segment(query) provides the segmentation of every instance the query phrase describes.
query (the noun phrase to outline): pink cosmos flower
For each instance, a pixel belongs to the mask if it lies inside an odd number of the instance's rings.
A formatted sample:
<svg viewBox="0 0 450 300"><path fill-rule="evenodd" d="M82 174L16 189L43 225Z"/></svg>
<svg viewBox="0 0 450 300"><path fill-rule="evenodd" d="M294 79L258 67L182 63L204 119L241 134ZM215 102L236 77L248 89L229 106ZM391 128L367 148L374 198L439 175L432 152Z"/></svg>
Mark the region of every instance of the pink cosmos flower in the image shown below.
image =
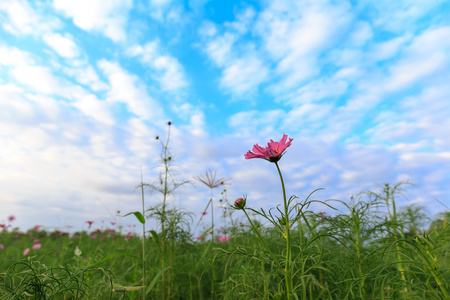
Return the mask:
<svg viewBox="0 0 450 300"><path fill-rule="evenodd" d="M36 250L41 248L41 244L39 243L35 244L32 246L32 249Z"/></svg>
<svg viewBox="0 0 450 300"><path fill-rule="evenodd" d="M23 252L23 256L25 256L29 254L30 250L30 248L26 248Z"/></svg>
<svg viewBox="0 0 450 300"><path fill-rule="evenodd" d="M13 222L16 218L14 215L10 215L8 218L9 223L10 222Z"/></svg>
<svg viewBox="0 0 450 300"><path fill-rule="evenodd" d="M87 220L89 221L84 222L88 224L88 229L90 229L92 225L94 222L95 221L93 221Z"/></svg>
<svg viewBox="0 0 450 300"><path fill-rule="evenodd" d="M5 248L3 244L0 244L0 250L3 250Z"/></svg>
<svg viewBox="0 0 450 300"><path fill-rule="evenodd" d="M261 158L271 162L276 162L280 160L286 150L291 144L293 138L289 138L289 142L286 142L288 136L284 134L279 143L272 140L268 143L266 148L261 147L257 144L254 145L252 151L249 151L244 155L246 159Z"/></svg>
<svg viewBox="0 0 450 300"><path fill-rule="evenodd" d="M231 238L228 236L219 236L218 239L218 241L223 242L225 242L229 240Z"/></svg>

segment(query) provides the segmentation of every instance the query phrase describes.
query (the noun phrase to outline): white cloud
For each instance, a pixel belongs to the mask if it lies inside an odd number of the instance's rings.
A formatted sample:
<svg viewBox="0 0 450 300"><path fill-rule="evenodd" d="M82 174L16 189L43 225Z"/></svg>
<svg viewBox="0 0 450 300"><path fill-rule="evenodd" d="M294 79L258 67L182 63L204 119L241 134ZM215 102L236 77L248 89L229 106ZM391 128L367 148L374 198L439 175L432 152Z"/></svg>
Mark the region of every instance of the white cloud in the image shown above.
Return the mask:
<svg viewBox="0 0 450 300"><path fill-rule="evenodd" d="M98 121L110 125L114 125L115 121L112 115L111 110L110 103L103 101L99 100L95 95L87 95L74 102L73 105L86 115L92 117Z"/></svg>
<svg viewBox="0 0 450 300"><path fill-rule="evenodd" d="M30 57L29 53L20 50L16 48L13 48L4 46L0 46L0 64L7 66L26 65L30 64L34 64L34 60Z"/></svg>
<svg viewBox="0 0 450 300"><path fill-rule="evenodd" d="M158 103L149 95L143 82L139 80L137 76L130 74L124 70L117 64L102 59L98 64L99 67L108 78L111 87L108 93L108 97L109 101L116 102L126 103L129 111L139 117L145 119L150 122L156 124L165 118L163 111Z"/></svg>
<svg viewBox="0 0 450 300"><path fill-rule="evenodd" d="M32 88L33 91L46 94L53 94L62 96L69 100L84 96L85 92L80 86L74 85L64 78L54 75L53 70L46 66L37 65L35 60L30 53L20 50L16 48L0 47L0 63L8 67L9 75L19 83Z"/></svg>
<svg viewBox="0 0 450 300"><path fill-rule="evenodd" d="M426 1L414 0L402 0L394 1L384 0L376 1L364 0L359 4L363 6L368 6L372 14L373 24L380 29L397 33L403 33L406 27L410 31L420 27L422 22L418 21L424 18L432 18L439 9L441 9L441 5L447 1L445 0Z"/></svg>
<svg viewBox="0 0 450 300"><path fill-rule="evenodd" d="M307 103L299 106L289 111L284 121L284 128L289 128L291 131L296 132L300 131L303 135L312 136L320 129L328 125L328 121L329 117L333 112L334 105L332 103L314 104Z"/></svg>
<svg viewBox="0 0 450 300"><path fill-rule="evenodd" d="M369 23L364 21L359 21L352 27L354 27L353 31L350 33L348 42L350 46L355 47L361 47L373 38L373 31Z"/></svg>
<svg viewBox="0 0 450 300"><path fill-rule="evenodd" d="M349 85L348 80L353 78L358 72L357 70L346 68L348 69L341 69L331 78L318 79L302 86L298 89L287 95L282 98L284 102L295 106L300 105L305 103L316 102L327 100L331 102L333 101L332 99L343 95L348 89Z"/></svg>
<svg viewBox="0 0 450 300"><path fill-rule="evenodd" d="M263 82L267 80L269 73L265 67L263 62L257 58L251 55L250 54L247 58L237 59L232 62L223 70L222 77L220 81L222 87L234 94L241 96L252 91Z"/></svg>
<svg viewBox="0 0 450 300"><path fill-rule="evenodd" d="M12 76L19 82L33 89L38 92L48 94L54 94L62 96L68 99L75 99L84 95L85 91L81 87L73 85L64 79L59 77L54 76L49 68L40 66L20 65L13 68L11 72Z"/></svg>
<svg viewBox="0 0 450 300"><path fill-rule="evenodd" d="M201 33L205 35L208 39L204 49L209 56L219 67L223 67L227 65L231 59L232 55L233 47L234 42L236 41L236 37L230 33L226 33L221 36L215 36L216 32L217 32L214 25L210 23L206 23L202 28Z"/></svg>
<svg viewBox="0 0 450 300"><path fill-rule="evenodd" d="M78 56L80 52L72 37L69 35L62 36L61 34L55 33L48 33L43 36L43 40L57 53L61 56L65 58L74 58Z"/></svg>
<svg viewBox="0 0 450 300"><path fill-rule="evenodd" d="M316 3L312 2L306 3L283 1L271 2L260 15L256 27L259 34L263 41L264 48L271 54L273 59L278 62L276 70L283 79L277 86L277 90L285 89L293 86L315 74L319 71L317 59L320 54L334 45L348 29L353 19L347 4L334 5L326 3ZM364 32L363 36L368 35Z"/></svg>
<svg viewBox="0 0 450 300"><path fill-rule="evenodd" d="M252 8L248 8L236 14L236 20L232 22L225 22L223 26L223 34L220 33L216 25L210 22L204 22L199 31L199 33L204 40L203 50L218 67L223 68L220 84L225 91L242 98L254 93L260 84L268 80L269 76L269 70L266 63L257 49L257 45L251 42L244 42L241 37L248 33L254 21L256 12Z"/></svg>
<svg viewBox="0 0 450 300"><path fill-rule="evenodd" d="M448 54L450 50L450 27L441 27L443 28L431 29L426 31L422 34L414 38L410 46L405 49L402 59L390 67L390 77L386 81L386 87L389 91L393 91L406 88L419 81L424 79L429 76L439 72L448 70L450 63L450 59Z"/></svg>
<svg viewBox="0 0 450 300"><path fill-rule="evenodd" d="M77 1L65 0L54 0L53 3L54 8L61 11L67 16L73 19L75 25L86 31L95 31L100 32L114 41L117 42L126 40L126 32L125 28L128 20L128 14L132 6L132 0L114 0L110 1L94 0L81 0Z"/></svg>
<svg viewBox="0 0 450 300"><path fill-rule="evenodd" d="M184 73L182 67L176 59L172 57L168 56L160 56L154 60L153 65L154 63L154 68L163 73L163 76L159 78L160 83L163 90L171 90L171 91L179 89L187 85L186 84Z"/></svg>
<svg viewBox="0 0 450 300"><path fill-rule="evenodd" d="M183 11L181 6L174 4L172 0L151 0L149 8L150 12L150 16L154 19L160 22L165 22L170 23L181 22L183 21L181 16Z"/></svg>
<svg viewBox="0 0 450 300"><path fill-rule="evenodd" d="M258 15L253 8L247 8L237 12L233 22L226 22L221 26L209 22L205 22L199 32L204 41L203 50L216 65L223 69L222 76L220 80L221 86L224 90L241 97L254 92L262 84L270 79L274 82L269 89L275 94L281 94L296 86L303 81L320 72L318 57L325 51L329 49L339 42L339 38L345 35L354 19L347 4L334 5L326 3L314 4L313 2L297 4L290 1L276 1L269 3ZM366 23L360 21L352 37L354 45L361 44L371 38L372 34L370 26Z"/></svg>
<svg viewBox="0 0 450 300"><path fill-rule="evenodd" d="M158 40L148 43L143 46L138 45L127 48L127 54L132 57L137 56L141 61L143 63L152 68L152 78L159 82L161 88L165 91L176 91L186 86L187 82L185 76L184 69L177 59L169 55L161 53L161 52Z"/></svg>
<svg viewBox="0 0 450 300"><path fill-rule="evenodd" d="M368 58L373 58L378 61L389 59L395 56L400 50L402 46L412 38L411 34L406 34L406 35L393 38L389 40L374 44L370 53Z"/></svg>
<svg viewBox="0 0 450 300"><path fill-rule="evenodd" d="M0 1L0 11L7 15L5 16L0 15L0 21L2 19L3 29L13 34L28 34L35 35L50 31L52 29L60 26L60 21L50 16L46 16L45 18L35 11L35 9L26 1L16 0Z"/></svg>
<svg viewBox="0 0 450 300"><path fill-rule="evenodd" d="M75 77L76 81L84 85L89 85L93 91L97 91L106 90L108 87L108 85L102 81L100 79L96 71L91 65L84 65L80 67L74 67L64 68L64 72L70 76Z"/></svg>
<svg viewBox="0 0 450 300"><path fill-rule="evenodd" d="M445 82L443 85L435 84L424 89L420 94L402 99L388 111L379 114L376 119L377 125L367 131L366 135L371 139L372 143L397 143L401 142L410 143L416 143L420 140L423 147L426 145L437 151L443 151L450 146L450 142L447 138L448 134L447 130L450 126L450 121L448 117L450 113L450 104L447 100L450 96L450 89Z"/></svg>
<svg viewBox="0 0 450 300"><path fill-rule="evenodd" d="M228 125L233 128L238 129L238 132L234 133L238 136L251 136L257 129L259 137L273 134L277 131L274 129L279 127L278 126L286 115L286 114L283 110L279 110L261 111L254 110L250 111L245 111L237 113L229 117L228 121Z"/></svg>

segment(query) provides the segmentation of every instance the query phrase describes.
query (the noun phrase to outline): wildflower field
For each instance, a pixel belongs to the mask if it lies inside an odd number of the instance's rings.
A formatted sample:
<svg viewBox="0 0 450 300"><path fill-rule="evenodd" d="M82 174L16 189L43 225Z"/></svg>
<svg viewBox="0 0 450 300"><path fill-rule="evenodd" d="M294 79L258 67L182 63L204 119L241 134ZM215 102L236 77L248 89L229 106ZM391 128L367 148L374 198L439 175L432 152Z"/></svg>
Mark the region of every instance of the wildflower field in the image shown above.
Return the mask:
<svg viewBox="0 0 450 300"><path fill-rule="evenodd" d="M316 201L313 192L305 200L289 195L282 176L282 157L293 141L284 134L279 142L270 141L265 148L257 145L245 155L246 159L262 158L261 163L273 164L274 172L278 172L283 193L272 209L263 211L245 195L237 199L227 199L226 186L229 179L223 178L217 179L213 170L195 178L211 189L211 198L200 220L193 220L192 213L173 207L165 198L185 182L175 182L169 174L172 160L168 145L170 140L162 141L161 163L163 167L157 184L139 184L142 191L142 211L129 212L119 217L135 217L143 228L124 228L113 222L98 224L83 219L84 231L71 233L43 228L37 225L25 233L14 227L14 216L0 225L0 299L450 299L449 283L450 213L443 204L444 212L430 219L421 206L396 207L396 198L407 192L408 183L385 184L372 191L366 191L347 200ZM161 193L162 202L148 208L143 200L146 188ZM217 200L225 205L223 222L218 227L214 218L214 205ZM147 231L146 225L149 219L159 224L158 229ZM319 201L326 211L312 211L310 205ZM221 199L212 199L213 188L222 188ZM208 225L201 228L196 226L206 220ZM334 206L345 207L338 210Z"/></svg>

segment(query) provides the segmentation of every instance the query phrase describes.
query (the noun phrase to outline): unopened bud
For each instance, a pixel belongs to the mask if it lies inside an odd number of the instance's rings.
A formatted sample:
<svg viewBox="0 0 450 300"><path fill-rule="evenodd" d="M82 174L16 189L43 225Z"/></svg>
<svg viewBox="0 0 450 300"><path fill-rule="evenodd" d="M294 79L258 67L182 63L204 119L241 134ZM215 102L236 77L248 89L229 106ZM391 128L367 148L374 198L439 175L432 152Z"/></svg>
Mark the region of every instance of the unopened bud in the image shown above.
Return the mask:
<svg viewBox="0 0 450 300"><path fill-rule="evenodd" d="M244 208L246 204L246 197L242 198L240 198L236 199L234 203L234 207L237 209L244 209Z"/></svg>
<svg viewBox="0 0 450 300"><path fill-rule="evenodd" d="M170 126L172 124L171 120L170 122L169 120L167 124Z"/></svg>
<svg viewBox="0 0 450 300"><path fill-rule="evenodd" d="M285 225L287 224L286 218L284 217L280 217L278 220L280 225L284 226Z"/></svg>

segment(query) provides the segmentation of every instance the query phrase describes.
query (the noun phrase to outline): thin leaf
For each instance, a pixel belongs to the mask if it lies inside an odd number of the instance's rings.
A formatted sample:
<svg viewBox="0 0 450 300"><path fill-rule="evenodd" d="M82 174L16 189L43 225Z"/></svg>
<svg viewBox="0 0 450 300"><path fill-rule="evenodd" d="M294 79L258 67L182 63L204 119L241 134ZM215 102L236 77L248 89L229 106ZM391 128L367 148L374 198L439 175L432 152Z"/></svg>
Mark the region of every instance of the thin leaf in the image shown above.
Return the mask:
<svg viewBox="0 0 450 300"><path fill-rule="evenodd" d="M129 215L134 214L135 216L141 224L145 224L145 219L141 212L135 211L137 212L131 212L122 216L123 217L125 217Z"/></svg>

